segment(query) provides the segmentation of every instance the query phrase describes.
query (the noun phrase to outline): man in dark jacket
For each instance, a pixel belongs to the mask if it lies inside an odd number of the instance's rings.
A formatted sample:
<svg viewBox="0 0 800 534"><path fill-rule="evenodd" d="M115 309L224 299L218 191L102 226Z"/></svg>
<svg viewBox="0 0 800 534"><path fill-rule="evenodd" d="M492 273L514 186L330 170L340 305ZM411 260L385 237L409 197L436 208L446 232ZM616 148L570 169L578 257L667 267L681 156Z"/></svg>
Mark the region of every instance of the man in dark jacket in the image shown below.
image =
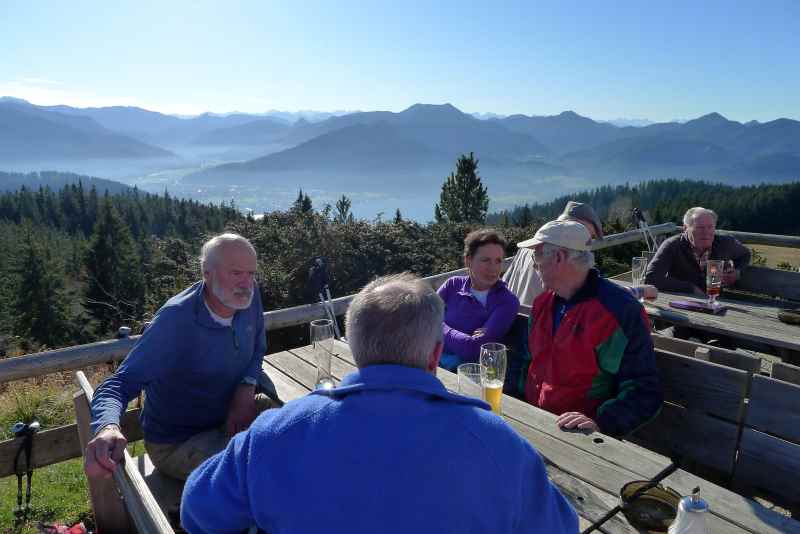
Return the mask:
<svg viewBox="0 0 800 534"><path fill-rule="evenodd" d="M648 264L645 281L663 291L691 293L701 297L705 296L705 274L707 260L732 260L734 268L725 272L722 285L733 286L738 279L742 270L749 264L751 256L750 250L733 237L715 234L717 215L714 211L701 207L695 207L688 210L683 219L685 231L664 241L653 258Z"/></svg>

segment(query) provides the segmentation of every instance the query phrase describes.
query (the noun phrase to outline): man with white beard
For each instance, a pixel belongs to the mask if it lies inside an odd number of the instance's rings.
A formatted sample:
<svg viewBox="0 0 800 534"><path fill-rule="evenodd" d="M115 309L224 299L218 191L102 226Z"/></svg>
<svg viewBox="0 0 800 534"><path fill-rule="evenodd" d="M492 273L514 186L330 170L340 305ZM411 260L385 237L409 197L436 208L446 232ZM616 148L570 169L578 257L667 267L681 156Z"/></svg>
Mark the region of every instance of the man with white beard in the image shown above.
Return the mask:
<svg viewBox="0 0 800 534"><path fill-rule="evenodd" d="M119 426L120 417L130 401L144 391L146 399L141 418L146 450L157 469L169 476L183 480L203 461L224 448L231 436L247 428L261 410L280 405L274 386L261 368L266 349L265 328L260 294L254 280L257 264L256 252L250 242L242 236L228 233L214 237L203 245L200 258L203 279L167 301L156 314L150 325L115 373L98 387L91 403L93 439L87 445L85 471L89 478L109 478L121 460L127 441Z"/></svg>

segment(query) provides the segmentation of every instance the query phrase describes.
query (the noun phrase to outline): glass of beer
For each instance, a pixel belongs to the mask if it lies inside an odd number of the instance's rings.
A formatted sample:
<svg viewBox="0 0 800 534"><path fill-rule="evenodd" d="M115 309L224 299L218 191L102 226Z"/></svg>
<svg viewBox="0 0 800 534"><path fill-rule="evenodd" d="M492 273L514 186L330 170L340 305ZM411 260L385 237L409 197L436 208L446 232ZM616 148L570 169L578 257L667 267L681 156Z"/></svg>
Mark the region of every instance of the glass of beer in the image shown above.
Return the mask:
<svg viewBox="0 0 800 534"><path fill-rule="evenodd" d="M483 400L483 394L482 385L485 374L485 368L481 365L477 363L465 363L458 365L456 370L457 374L458 388L457 392L461 395L477 398Z"/></svg>
<svg viewBox="0 0 800 534"><path fill-rule="evenodd" d="M486 374L483 383L484 399L491 405L493 411L497 414L501 414L501 410L502 394L507 366L506 346L500 343L486 343L481 346L480 357L480 364L486 368Z"/></svg>
<svg viewBox="0 0 800 534"><path fill-rule="evenodd" d="M708 260L706 266L706 291L708 298L708 303L713 306L715 306L717 297L721 294L722 281L725 264L724 260Z"/></svg>
<svg viewBox="0 0 800 534"><path fill-rule="evenodd" d="M310 324L310 341L312 346L312 350L316 364L316 376L315 389L331 389L335 386L331 372L331 363L333 351L334 337L333 324L330 319L313 320Z"/></svg>

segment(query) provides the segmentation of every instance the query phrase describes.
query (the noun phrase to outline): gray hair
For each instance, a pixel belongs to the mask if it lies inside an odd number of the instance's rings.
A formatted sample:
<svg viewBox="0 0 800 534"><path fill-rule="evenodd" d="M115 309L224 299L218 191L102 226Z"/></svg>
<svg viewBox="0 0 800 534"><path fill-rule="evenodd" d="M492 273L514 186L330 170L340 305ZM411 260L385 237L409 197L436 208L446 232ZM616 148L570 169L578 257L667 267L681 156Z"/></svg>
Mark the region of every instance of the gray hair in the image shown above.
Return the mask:
<svg viewBox="0 0 800 534"><path fill-rule="evenodd" d="M204 243L201 249L200 258L201 271L204 273L209 272L215 268L218 262L221 249L230 244L237 243L244 245L249 248L253 255L257 255L254 247L248 240L239 234L231 233L225 233L216 236Z"/></svg>
<svg viewBox="0 0 800 534"><path fill-rule="evenodd" d="M409 273L380 277L368 284L355 296L346 313L346 329L348 342L357 366L361 368L376 364L396 364L425 369L436 344L442 340L442 326L444 311L444 303L435 291L424 281Z"/></svg>
<svg viewBox="0 0 800 534"><path fill-rule="evenodd" d="M595 266L595 257L592 251L581 251L555 245L548 243L544 243L542 249L543 256L550 256L557 251L561 251L565 252L568 261L580 268L588 270Z"/></svg>
<svg viewBox="0 0 800 534"><path fill-rule="evenodd" d="M706 214L711 216L715 227L718 219L717 214L712 210L702 207L693 207L687 210L683 218L683 223L685 227L693 226L695 219L699 216Z"/></svg>

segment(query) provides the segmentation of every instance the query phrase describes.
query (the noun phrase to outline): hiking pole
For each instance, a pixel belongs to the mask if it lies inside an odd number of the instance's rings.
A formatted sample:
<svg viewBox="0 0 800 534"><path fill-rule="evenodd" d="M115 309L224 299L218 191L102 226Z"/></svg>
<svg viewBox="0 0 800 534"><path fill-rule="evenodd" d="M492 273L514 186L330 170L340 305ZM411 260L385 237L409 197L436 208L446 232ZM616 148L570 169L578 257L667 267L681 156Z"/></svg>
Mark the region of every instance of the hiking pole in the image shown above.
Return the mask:
<svg viewBox="0 0 800 534"><path fill-rule="evenodd" d="M657 242L651 231L647 222L641 210L637 207L632 210L634 224L638 226L642 232L649 252L655 252L657 249Z"/></svg>
<svg viewBox="0 0 800 534"><path fill-rule="evenodd" d="M341 335L333 306L328 284L328 275L325 261L323 257L318 257L313 260L311 268L309 269L308 288L311 294L316 294L319 298L328 319L332 321L334 332L336 339L340 339Z"/></svg>
<svg viewBox="0 0 800 534"><path fill-rule="evenodd" d="M31 486L33 470L32 463L32 456L33 438L35 434L40 428L40 422L34 421L29 424L19 422L13 425L11 429L12 434L16 437L22 437L23 440L14 458L14 467L17 478L17 506L14 510L15 522L20 523L30 509L31 493ZM25 504L23 508L22 491L22 481L23 475L26 475ZM25 470L21 469L20 459L24 451L25 459Z"/></svg>
<svg viewBox="0 0 800 534"><path fill-rule="evenodd" d="M656 475L646 484L637 490L626 500L621 496L621 503L613 508L597 521L591 524L588 528L581 532L581 534L587 534L597 529L606 522L623 509L624 506L628 505L632 502L637 499L647 491L655 487L664 479L678 469L680 463L676 460L669 465Z"/></svg>

